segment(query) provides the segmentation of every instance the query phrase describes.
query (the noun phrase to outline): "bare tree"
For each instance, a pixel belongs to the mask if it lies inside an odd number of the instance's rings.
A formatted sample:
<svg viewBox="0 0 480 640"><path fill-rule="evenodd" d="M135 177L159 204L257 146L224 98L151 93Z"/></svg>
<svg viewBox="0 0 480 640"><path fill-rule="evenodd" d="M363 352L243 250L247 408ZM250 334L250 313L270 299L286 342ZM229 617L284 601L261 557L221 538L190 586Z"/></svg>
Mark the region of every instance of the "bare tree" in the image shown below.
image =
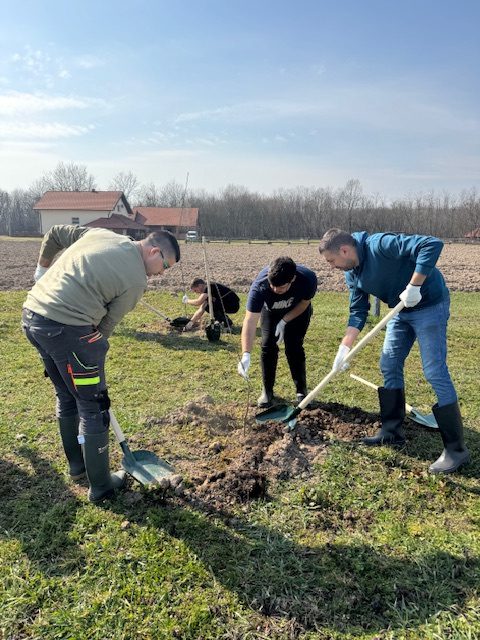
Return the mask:
<svg viewBox="0 0 480 640"><path fill-rule="evenodd" d="M11 235L10 214L10 197L7 191L0 190L0 235Z"/></svg>
<svg viewBox="0 0 480 640"><path fill-rule="evenodd" d="M112 180L109 185L109 190L119 191L123 192L127 200L134 199L140 187L140 184L137 177L130 171L128 173L120 172L116 174Z"/></svg>
<svg viewBox="0 0 480 640"><path fill-rule="evenodd" d="M153 182L149 184L140 187L137 195L137 199L136 206L154 207L158 207L162 206L161 193Z"/></svg>
<svg viewBox="0 0 480 640"><path fill-rule="evenodd" d="M42 194L46 191L90 191L96 188L96 182L94 177L88 173L86 166L73 163L66 164L61 161L54 170L43 175L32 187L34 191Z"/></svg>

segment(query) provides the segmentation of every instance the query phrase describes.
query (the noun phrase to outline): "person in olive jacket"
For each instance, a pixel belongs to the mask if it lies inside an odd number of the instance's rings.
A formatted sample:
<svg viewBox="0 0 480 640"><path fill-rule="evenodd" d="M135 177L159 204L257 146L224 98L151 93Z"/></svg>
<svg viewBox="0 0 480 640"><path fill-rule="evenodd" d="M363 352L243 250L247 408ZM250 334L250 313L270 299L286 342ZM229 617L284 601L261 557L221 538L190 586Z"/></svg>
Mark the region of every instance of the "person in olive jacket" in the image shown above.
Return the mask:
<svg viewBox="0 0 480 640"><path fill-rule="evenodd" d="M148 276L162 273L180 259L180 250L175 237L167 231L156 232L137 242L108 230L70 225L54 225L44 237L34 278L36 283L28 294L23 308L22 327L28 339L40 354L46 374L54 385L56 397L56 412L64 450L68 461L71 479L78 480L86 474L90 485L88 496L91 501L96 502L110 496L126 482L123 470L110 475L108 446L109 408L110 404L105 376L105 359L109 346L108 339L117 324L139 301L146 289ZM55 262L54 257L64 250Z"/></svg>

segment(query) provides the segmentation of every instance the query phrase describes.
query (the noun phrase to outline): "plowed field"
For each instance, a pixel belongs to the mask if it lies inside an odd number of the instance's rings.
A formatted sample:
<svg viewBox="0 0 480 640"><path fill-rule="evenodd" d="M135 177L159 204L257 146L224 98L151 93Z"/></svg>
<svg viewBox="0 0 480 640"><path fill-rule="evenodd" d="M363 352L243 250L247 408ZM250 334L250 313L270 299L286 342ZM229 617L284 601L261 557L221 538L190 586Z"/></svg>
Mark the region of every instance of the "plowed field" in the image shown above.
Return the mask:
<svg viewBox="0 0 480 640"><path fill-rule="evenodd" d="M207 243L207 253L209 266L212 279L223 283L240 292L245 292L260 269L276 257L286 255L314 270L318 276L320 289L331 291L344 290L343 273L330 268L319 254L316 243L308 244L246 244ZM20 240L0 239L0 290L10 290L29 289L33 283L33 276L40 246L40 240ZM480 244L446 244L440 258L439 265L451 290L456 291L480 291ZM200 243L191 243L181 246L182 261L159 278L151 278L150 287L175 292L182 291L194 277L203 276L205 272L202 248Z"/></svg>

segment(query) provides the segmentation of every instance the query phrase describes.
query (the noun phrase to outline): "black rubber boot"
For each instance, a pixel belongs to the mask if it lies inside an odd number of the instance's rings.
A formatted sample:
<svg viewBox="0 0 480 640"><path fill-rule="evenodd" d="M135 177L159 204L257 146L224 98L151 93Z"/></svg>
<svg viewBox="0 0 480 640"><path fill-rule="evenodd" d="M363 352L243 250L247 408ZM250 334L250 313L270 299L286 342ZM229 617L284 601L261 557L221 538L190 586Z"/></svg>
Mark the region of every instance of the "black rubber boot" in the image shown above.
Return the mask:
<svg viewBox="0 0 480 640"><path fill-rule="evenodd" d="M84 478L86 474L84 461L81 446L78 441L79 415L71 415L73 416L62 417L58 418L58 424L64 450L69 466L69 474L72 480L76 481Z"/></svg>
<svg viewBox="0 0 480 640"><path fill-rule="evenodd" d="M371 446L389 445L396 446L401 446L405 444L405 437L403 429L403 422L406 414L405 405L405 395L404 388L396 389L387 389L383 387L379 387L378 392L380 407L380 414L382 425L376 435L362 439L362 443Z"/></svg>
<svg viewBox="0 0 480 640"><path fill-rule="evenodd" d="M306 380L306 365L305 360L296 367L295 375L292 374L293 379L296 387L296 392L297 404L301 402L306 396L308 394Z"/></svg>
<svg viewBox="0 0 480 640"><path fill-rule="evenodd" d="M463 428L463 424L458 403L457 401L448 405L440 407L437 404L432 408L438 425L444 446L444 450L438 459L429 468L429 472L434 474L445 473L451 473L470 461L470 455L468 450L464 443Z"/></svg>
<svg viewBox="0 0 480 640"><path fill-rule="evenodd" d="M257 402L257 406L260 408L265 408L263 409L270 408L273 404L273 390L269 391L264 388L263 387L262 393L258 399Z"/></svg>
<svg viewBox="0 0 480 640"><path fill-rule="evenodd" d="M108 430L97 434L84 434L84 443L82 447L86 470L87 475L90 486L88 494L88 499L92 502L98 502L106 498L112 497L116 490L120 489L125 485L126 479L126 475L124 471L119 471L111 474L109 466L109 437Z"/></svg>

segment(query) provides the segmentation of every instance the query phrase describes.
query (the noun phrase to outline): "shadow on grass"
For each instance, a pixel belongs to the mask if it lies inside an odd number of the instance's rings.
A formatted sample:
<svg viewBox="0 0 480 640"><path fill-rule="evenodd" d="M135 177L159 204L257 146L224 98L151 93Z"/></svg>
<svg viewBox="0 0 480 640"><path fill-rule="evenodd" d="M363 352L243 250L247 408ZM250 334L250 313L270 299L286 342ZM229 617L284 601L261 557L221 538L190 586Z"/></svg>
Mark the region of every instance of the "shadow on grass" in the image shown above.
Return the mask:
<svg viewBox="0 0 480 640"><path fill-rule="evenodd" d="M242 605L263 616L272 633L283 618L295 626L295 638L304 631L325 628L349 634L419 626L428 618L454 605L461 607L470 590L474 589L478 575L477 559L458 558L446 552L410 556L396 556L367 544L353 541L351 545L331 543L314 547L299 545L275 530L248 522L225 513L208 516L189 507L155 504L151 501L123 511L120 499L108 507L127 515L130 521L156 528L185 543L192 553L225 588L236 594Z"/></svg>
<svg viewBox="0 0 480 640"><path fill-rule="evenodd" d="M72 541L68 535L76 516L76 512L81 503L71 491L62 478L45 459L29 448L24 447L16 453L27 460L33 467L32 474L11 461L0 458L0 538L20 540L24 552L29 558L47 576L70 574L83 564L83 556L76 542Z"/></svg>
<svg viewBox="0 0 480 640"><path fill-rule="evenodd" d="M172 331L171 333L167 334L128 329L125 328L117 331L117 334L133 340L149 342L155 342L161 344L163 347L177 351L187 350L208 352L215 351L220 349L235 352L237 347L221 338L218 342L209 342L204 333L200 334L194 334L190 333L182 334Z"/></svg>

